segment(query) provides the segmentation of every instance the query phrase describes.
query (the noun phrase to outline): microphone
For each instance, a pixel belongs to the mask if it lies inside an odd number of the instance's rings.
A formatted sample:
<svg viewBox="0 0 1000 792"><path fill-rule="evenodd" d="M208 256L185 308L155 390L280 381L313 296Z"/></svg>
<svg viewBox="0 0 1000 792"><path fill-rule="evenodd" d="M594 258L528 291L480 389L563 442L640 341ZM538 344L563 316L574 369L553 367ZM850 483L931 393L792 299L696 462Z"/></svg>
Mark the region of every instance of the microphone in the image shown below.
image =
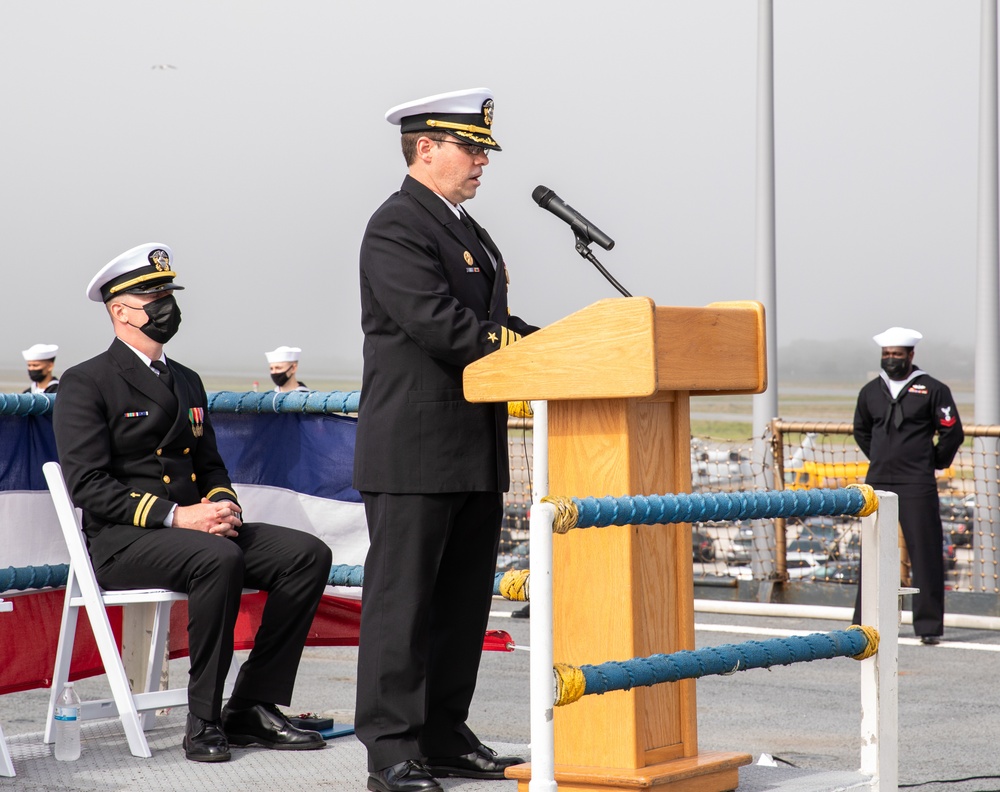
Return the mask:
<svg viewBox="0 0 1000 792"><path fill-rule="evenodd" d="M594 242L606 250L611 250L616 242L591 223L577 211L563 201L551 190L540 184L532 193L533 200L542 208L547 210L570 225L577 236L582 238L587 242Z"/></svg>

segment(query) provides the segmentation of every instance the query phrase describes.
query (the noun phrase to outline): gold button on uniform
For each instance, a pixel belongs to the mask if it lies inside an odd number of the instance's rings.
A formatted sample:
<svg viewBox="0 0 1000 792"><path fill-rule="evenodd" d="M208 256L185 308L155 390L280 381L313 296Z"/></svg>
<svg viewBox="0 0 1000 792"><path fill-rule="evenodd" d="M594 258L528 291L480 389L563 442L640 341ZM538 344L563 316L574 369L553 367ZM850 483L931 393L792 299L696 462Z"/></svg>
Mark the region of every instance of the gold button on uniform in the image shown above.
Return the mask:
<svg viewBox="0 0 1000 792"><path fill-rule="evenodd" d="M190 448L184 448L182 453L185 455L189 454L190 450Z"/></svg>
<svg viewBox="0 0 1000 792"><path fill-rule="evenodd" d="M157 456L161 456L162 454L163 449L161 448L160 448L156 450L155 453Z"/></svg>
<svg viewBox="0 0 1000 792"><path fill-rule="evenodd" d="M193 473L191 475L191 480L192 482L196 481L196 475L197 474Z"/></svg>
<svg viewBox="0 0 1000 792"><path fill-rule="evenodd" d="M162 479L164 483L169 484L171 480L170 479L169 475L163 475Z"/></svg>

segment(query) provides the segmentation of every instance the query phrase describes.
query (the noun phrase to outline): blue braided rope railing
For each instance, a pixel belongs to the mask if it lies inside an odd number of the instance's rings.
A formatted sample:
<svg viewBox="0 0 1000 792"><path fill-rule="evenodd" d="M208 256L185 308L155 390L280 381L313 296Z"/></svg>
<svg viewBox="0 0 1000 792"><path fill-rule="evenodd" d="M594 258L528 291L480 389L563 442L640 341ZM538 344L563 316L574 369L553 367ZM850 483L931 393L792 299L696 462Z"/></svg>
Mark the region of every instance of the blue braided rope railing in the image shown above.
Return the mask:
<svg viewBox="0 0 1000 792"><path fill-rule="evenodd" d="M334 586L355 587L359 587L363 586L364 570L363 566L343 565L338 565L334 564L331 568L328 578L327 585Z"/></svg>
<svg viewBox="0 0 1000 792"><path fill-rule="evenodd" d="M244 393L221 391L208 394L208 410L215 413L269 413L354 414L358 412L360 391L345 392L339 391L326 392L320 391L279 393L271 392L248 392ZM28 417L50 414L56 396L52 394L0 394L0 416Z"/></svg>
<svg viewBox="0 0 1000 792"><path fill-rule="evenodd" d="M877 509L877 500L872 489L863 485L852 485L843 489L822 489L791 491L755 491L699 494L678 494L575 498L547 497L542 500L554 504L557 512L553 530L558 533L564 533L574 528L603 527L614 525L647 525L711 521L764 519L780 517L831 515L868 515Z"/></svg>
<svg viewBox="0 0 1000 792"><path fill-rule="evenodd" d="M13 591L47 588L58 588L66 585L68 574L68 564L0 568L0 595ZM517 570L504 573L495 573L494 580L493 594L517 601L527 601L529 570ZM364 568L360 565L336 565L331 566L327 586L359 587L363 586Z"/></svg>
<svg viewBox="0 0 1000 792"><path fill-rule="evenodd" d="M712 675L725 675L744 670L840 657L851 657L859 660L874 655L878 646L878 633L872 627L854 627L849 630L724 645L665 655L661 654L619 662L608 662L597 665L572 666L557 664L554 669L556 680L556 706L569 704L585 695L605 693Z"/></svg>
<svg viewBox="0 0 1000 792"><path fill-rule="evenodd" d="M69 568L68 564L58 564L56 565L45 565L0 569L0 594L13 590L23 590L39 588L58 588L66 585Z"/></svg>
<svg viewBox="0 0 1000 792"><path fill-rule="evenodd" d="M66 585L69 568L67 564L0 568L0 595L10 591L43 588L58 588ZM360 587L363 582L363 566L333 565L328 578L328 586Z"/></svg>
<svg viewBox="0 0 1000 792"><path fill-rule="evenodd" d="M327 392L316 391L304 392L248 392L242 393L222 391L209 394L208 407L210 412L221 413L308 413L312 414L357 413L361 391L343 392L339 391Z"/></svg>
<svg viewBox="0 0 1000 792"><path fill-rule="evenodd" d="M50 414L55 396L51 394L14 394L0 393L0 416L10 416L23 417Z"/></svg>
<svg viewBox="0 0 1000 792"><path fill-rule="evenodd" d="M526 570L509 570L503 573L494 573L493 596L502 596L508 600L519 601L527 601L529 597L529 588L530 572ZM332 565L327 584L331 586L358 587L363 586L364 572L363 566L341 565Z"/></svg>

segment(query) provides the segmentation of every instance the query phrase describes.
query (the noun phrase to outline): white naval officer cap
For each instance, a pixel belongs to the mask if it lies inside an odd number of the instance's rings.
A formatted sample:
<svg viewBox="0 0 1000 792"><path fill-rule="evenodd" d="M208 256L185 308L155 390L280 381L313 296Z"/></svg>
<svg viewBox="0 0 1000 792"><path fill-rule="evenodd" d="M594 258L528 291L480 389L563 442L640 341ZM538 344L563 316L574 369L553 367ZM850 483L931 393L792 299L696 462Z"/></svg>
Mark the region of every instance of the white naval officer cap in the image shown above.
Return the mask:
<svg viewBox="0 0 1000 792"><path fill-rule="evenodd" d="M26 362L37 361L50 360L55 358L59 348L58 345L48 344L35 344L24 351L23 349L21 354Z"/></svg>
<svg viewBox="0 0 1000 792"><path fill-rule="evenodd" d="M439 130L481 146L497 151L503 150L492 137L492 127L494 112L494 102L492 90L480 87L438 94L407 102L391 108L386 112L386 119L389 123L401 126L401 134L411 132Z"/></svg>
<svg viewBox="0 0 1000 792"><path fill-rule="evenodd" d="M265 353L268 364L284 362L295 362L299 361L301 349L296 347L282 346L278 346L275 350Z"/></svg>
<svg viewBox="0 0 1000 792"><path fill-rule="evenodd" d="M901 327L891 327L883 332L874 336L873 339L880 347L915 347L922 338L922 334L915 330Z"/></svg>
<svg viewBox="0 0 1000 792"><path fill-rule="evenodd" d="M102 268L93 278L87 288L87 296L90 300L105 303L113 297L124 293L147 294L170 290L180 290L185 288L172 282L176 275L172 268L172 253L170 247L161 243L144 243L128 250L116 257Z"/></svg>

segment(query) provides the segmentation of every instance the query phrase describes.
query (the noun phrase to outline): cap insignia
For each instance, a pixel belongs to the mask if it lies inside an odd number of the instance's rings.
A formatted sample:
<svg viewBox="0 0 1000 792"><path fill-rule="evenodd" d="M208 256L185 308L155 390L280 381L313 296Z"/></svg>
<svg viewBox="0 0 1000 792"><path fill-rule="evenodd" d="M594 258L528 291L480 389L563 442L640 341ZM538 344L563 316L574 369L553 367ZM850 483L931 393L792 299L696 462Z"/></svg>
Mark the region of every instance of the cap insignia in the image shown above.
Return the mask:
<svg viewBox="0 0 1000 792"><path fill-rule="evenodd" d="M148 254L148 261L159 271L164 271L169 270L170 262L168 253L162 249L155 249Z"/></svg>
<svg viewBox="0 0 1000 792"><path fill-rule="evenodd" d="M492 125L494 109L494 103L492 99L488 99L484 101L482 108L484 123L485 127L491 127Z"/></svg>

